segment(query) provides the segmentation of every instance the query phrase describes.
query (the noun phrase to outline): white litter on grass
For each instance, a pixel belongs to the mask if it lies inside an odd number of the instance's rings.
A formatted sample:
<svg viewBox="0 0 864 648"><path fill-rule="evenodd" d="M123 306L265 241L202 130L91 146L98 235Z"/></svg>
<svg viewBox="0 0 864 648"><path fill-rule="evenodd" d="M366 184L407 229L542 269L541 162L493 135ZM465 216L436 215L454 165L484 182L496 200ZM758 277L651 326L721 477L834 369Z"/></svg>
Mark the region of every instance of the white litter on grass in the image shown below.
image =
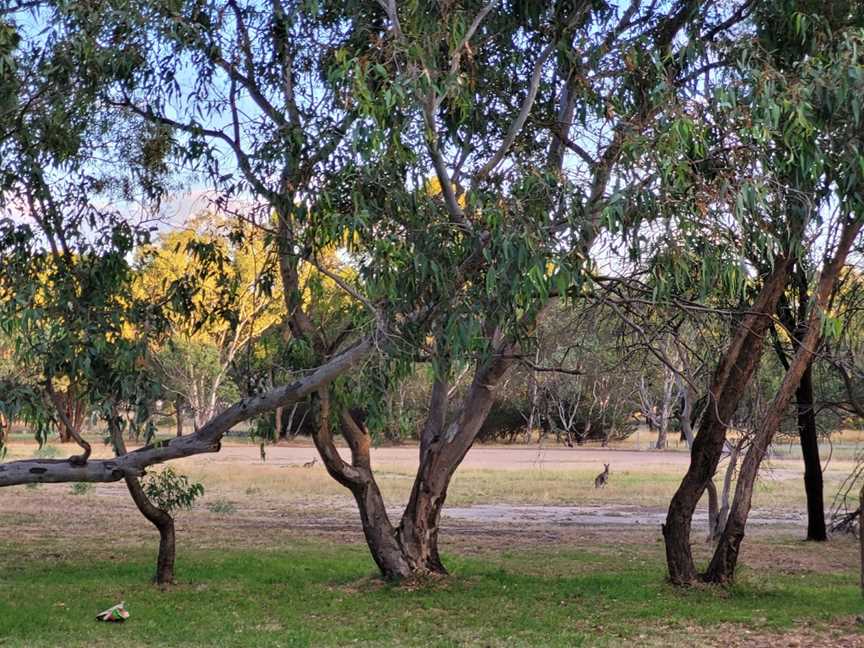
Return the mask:
<svg viewBox="0 0 864 648"><path fill-rule="evenodd" d="M96 618L100 621L111 622L123 622L129 618L130 614L125 608L125 601L118 604L98 614Z"/></svg>

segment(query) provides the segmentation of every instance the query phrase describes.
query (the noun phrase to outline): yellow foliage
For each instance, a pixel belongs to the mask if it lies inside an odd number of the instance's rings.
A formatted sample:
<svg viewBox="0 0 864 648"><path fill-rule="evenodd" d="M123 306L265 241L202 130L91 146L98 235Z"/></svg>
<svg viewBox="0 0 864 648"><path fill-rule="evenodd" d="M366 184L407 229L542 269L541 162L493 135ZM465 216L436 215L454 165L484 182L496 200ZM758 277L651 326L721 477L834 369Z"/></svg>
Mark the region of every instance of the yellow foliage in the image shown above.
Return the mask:
<svg viewBox="0 0 864 648"><path fill-rule="evenodd" d="M192 300L194 314L173 313L171 317L174 332L192 341L211 342L221 347L232 326L222 317L207 318L205 325L199 326L203 316L221 307L234 312L243 338L254 338L285 317L278 274L274 272L275 280L271 293L266 295L260 288L258 280L274 261L265 244L263 234L250 226L243 233L243 239L239 244L228 239L222 223L210 216L204 215L190 221L185 228L161 235L156 243L140 252L141 271L137 275L134 289L136 297L153 299L166 294L172 283L187 277L197 277L201 269L199 260L189 247L193 243L213 243L228 260L221 277L206 273L196 285L197 289ZM231 304L219 303L225 294L220 289L219 280L238 285Z"/></svg>
<svg viewBox="0 0 864 648"><path fill-rule="evenodd" d="M432 176L427 180L425 190L428 196L433 197L439 196L443 193L441 182L437 176ZM457 202L461 208L465 208L467 203L465 194L463 193L459 194L456 185L451 183L453 190L457 195Z"/></svg>

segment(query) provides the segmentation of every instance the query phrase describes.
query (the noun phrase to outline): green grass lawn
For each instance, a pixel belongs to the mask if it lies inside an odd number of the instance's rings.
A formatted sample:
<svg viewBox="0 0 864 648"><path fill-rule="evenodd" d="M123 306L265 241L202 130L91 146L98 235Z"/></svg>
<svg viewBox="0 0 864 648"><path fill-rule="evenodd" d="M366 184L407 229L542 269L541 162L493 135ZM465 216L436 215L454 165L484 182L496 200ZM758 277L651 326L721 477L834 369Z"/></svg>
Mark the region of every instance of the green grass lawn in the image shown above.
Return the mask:
<svg viewBox="0 0 864 648"><path fill-rule="evenodd" d="M0 646L264 646L507 646L654 645L649 638L671 645L701 629L708 632L718 624L738 624L757 632L787 631L804 622L823 624L864 611L855 573L773 575L744 570L737 584L730 589L708 588L680 592L665 584L663 566L653 558L625 560L620 556L587 552L545 550L469 557L449 555L444 558L454 573L449 579L406 587L384 585L374 575L374 567L364 547L293 541L277 551L182 551L177 564L179 584L164 592L148 583L153 557L143 549L113 551L108 539L99 546L82 547L87 556L74 561L58 560L31 546L26 552L7 542L0 549ZM124 599L132 617L124 625L97 623L94 614Z"/></svg>

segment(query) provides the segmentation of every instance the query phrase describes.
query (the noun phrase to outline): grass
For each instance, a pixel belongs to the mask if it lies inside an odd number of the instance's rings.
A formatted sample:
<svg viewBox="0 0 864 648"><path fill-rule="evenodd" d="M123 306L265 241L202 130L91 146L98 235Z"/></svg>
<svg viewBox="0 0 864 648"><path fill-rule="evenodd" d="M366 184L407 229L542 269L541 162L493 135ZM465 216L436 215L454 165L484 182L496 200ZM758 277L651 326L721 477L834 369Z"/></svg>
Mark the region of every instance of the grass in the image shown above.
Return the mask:
<svg viewBox="0 0 864 648"><path fill-rule="evenodd" d="M455 474L448 492L447 502L450 507L481 504L588 505L634 505L665 508L680 483L682 468L650 465L643 468L613 471L609 487L601 491L594 488L595 469L574 468L562 469L548 468L496 469L460 468ZM257 499L261 495L287 502L313 500L353 501L347 491L327 474L324 468L280 467L268 465L233 465L230 471L218 463L210 464L185 459L174 463L178 469L205 485L209 494L232 495L240 493ZM757 482L754 498L754 507L772 509L801 508L806 500L803 485L797 475L774 478L766 475ZM376 480L386 500L392 504L405 503L410 493L415 473L403 466L375 465ZM830 499L851 468L836 462L824 476L826 497Z"/></svg>
<svg viewBox="0 0 864 648"><path fill-rule="evenodd" d="M237 508L235 504L227 500L222 499L218 499L207 504L207 509L213 513L223 515L230 515L236 512Z"/></svg>
<svg viewBox="0 0 864 648"><path fill-rule="evenodd" d="M681 592L663 583L663 566L654 558L625 560L588 551L526 551L478 557L444 556L454 573L450 578L410 587L387 586L373 577L374 567L364 547L301 541L279 551L182 552L178 564L179 584L164 592L148 584L153 557L140 548L117 552L105 547L83 559L54 561L35 552L25 555L12 545L0 548L0 646L175 646L537 646L619 645L635 641L646 646L645 635L667 643L727 624L739 624L753 632L786 631L803 622L821 624L862 611L854 574L744 574L731 589L708 588ZM124 599L132 617L125 625L99 624L94 614Z"/></svg>
<svg viewBox="0 0 864 648"><path fill-rule="evenodd" d="M737 584L730 588L703 588L683 592L666 585L660 529L558 527L454 524L444 539L450 578L403 588L382 584L366 548L355 544L361 536L352 497L319 467L304 469L300 451L286 465L260 464L253 453L226 460L215 454L176 461L175 468L206 484L208 496L195 510L178 518L178 584L164 592L149 584L155 552L153 530L137 515L122 484L48 485L3 491L0 526L9 532L0 537L0 648L58 646L347 646L651 646L704 645L748 632L749 645L792 645L802 631L808 645L859 645L864 639L851 619L864 610L857 584L855 545L847 537L819 547L799 541L799 531L761 531L747 537ZM448 494L448 506L502 503L663 506L680 481L681 466L661 462L614 464L609 488L594 490L595 467L575 462L571 465L464 468L457 472ZM801 462L782 462L758 483L755 506L802 511ZM376 465L377 480L388 502L396 508L407 498L415 472L407 465L381 463ZM125 625L97 624L94 614L124 600L132 616ZM850 466L834 459L826 476L826 496ZM11 444L12 455L33 456L33 444ZM698 542L693 546L701 565L707 557L708 546ZM846 643L830 644L830 634L839 632ZM306 526L319 517L320 527ZM75 449L61 446L64 455Z"/></svg>

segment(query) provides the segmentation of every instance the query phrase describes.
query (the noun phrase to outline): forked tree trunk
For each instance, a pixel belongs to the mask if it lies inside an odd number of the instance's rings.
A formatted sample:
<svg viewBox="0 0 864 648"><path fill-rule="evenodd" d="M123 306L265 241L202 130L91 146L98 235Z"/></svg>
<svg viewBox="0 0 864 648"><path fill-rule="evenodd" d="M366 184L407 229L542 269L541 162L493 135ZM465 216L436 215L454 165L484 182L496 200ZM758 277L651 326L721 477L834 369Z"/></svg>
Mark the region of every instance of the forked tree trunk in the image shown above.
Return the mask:
<svg viewBox="0 0 864 648"><path fill-rule="evenodd" d="M412 571L396 538L396 532L389 519L384 501L371 470L370 451L371 439L367 431L347 411L342 414L342 433L349 445L352 457L350 464L344 461L336 448L330 427L330 402L329 387L316 393L317 417L313 439L323 463L329 474L337 481L350 490L357 503L365 538L373 558L385 580L400 580L412 576Z"/></svg>
<svg viewBox="0 0 864 648"><path fill-rule="evenodd" d="M437 380L433 385L429 415L421 436L420 463L409 501L398 527L394 527L389 518L383 498L372 473L370 458L371 437L351 412L344 411L341 416L341 429L351 451L350 465L341 458L334 444L328 421L330 412L329 393L318 393L319 418L313 438L328 473L352 492L358 505L365 538L373 558L383 577L392 581L447 573L438 551L438 537L441 512L452 476L473 443L493 404L493 390L511 364L512 349L507 345L506 350L478 369L462 407L453 421L447 427L447 381Z"/></svg>
<svg viewBox="0 0 864 648"><path fill-rule="evenodd" d="M446 573L438 552L438 536L440 516L451 478L471 447L488 415L494 401L493 391L510 366L513 350L508 347L478 370L460 410L450 424L446 426L446 382L437 381L433 391L429 420L423 430L420 463L409 503L403 515L399 530L400 543L416 568L437 573Z"/></svg>
<svg viewBox="0 0 864 648"><path fill-rule="evenodd" d="M682 585L693 583L697 576L691 550L690 539L693 513L709 482L715 474L724 446L728 422L734 413L750 381L761 356L765 334L787 281L790 263L789 259L778 259L775 268L765 281L757 299L737 327L729 346L722 356L712 379L707 407L692 445L690 466L672 500L663 527L669 579L672 583Z"/></svg>
<svg viewBox="0 0 864 648"><path fill-rule="evenodd" d="M722 583L730 581L734 578L741 543L744 537L746 523L752 503L752 494L759 468L778 428L782 417L794 394L804 373L811 363L821 335L820 319L827 306L838 275L844 264L849 251L864 221L859 219L845 224L833 257L823 267L815 297L803 329L806 333L798 339L797 350L762 423L757 430L743 462L736 487L735 495L727 523L704 578L707 582Z"/></svg>

